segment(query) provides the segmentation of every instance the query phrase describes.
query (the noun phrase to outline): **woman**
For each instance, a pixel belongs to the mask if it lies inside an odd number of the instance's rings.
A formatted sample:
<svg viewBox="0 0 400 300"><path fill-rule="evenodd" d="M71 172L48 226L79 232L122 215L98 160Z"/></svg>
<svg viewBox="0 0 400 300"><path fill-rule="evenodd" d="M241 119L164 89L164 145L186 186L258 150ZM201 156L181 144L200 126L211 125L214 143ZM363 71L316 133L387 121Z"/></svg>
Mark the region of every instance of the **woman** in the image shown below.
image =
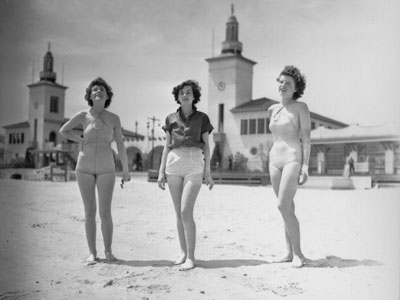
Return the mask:
<svg viewBox="0 0 400 300"><path fill-rule="evenodd" d="M101 221L101 227L104 243L106 260L111 261L117 261L111 250L113 231L113 224L111 212L111 205L113 192L115 181L115 165L111 142L115 139L117 146L120 160L122 164L124 181L130 181L130 176L128 169L127 156L122 137L122 132L120 120L118 116L106 110L111 102L113 94L111 87L101 78L96 78L89 85L86 90L85 99L91 108L79 112L61 127L60 134L69 140L81 143L81 149L78 156L76 170L76 177L83 201L85 213L85 227L87 240L90 254L86 261L89 265L98 261L96 247L96 201L95 190L97 187L99 207L99 213ZM83 137L76 134L73 129L80 125L83 127Z"/></svg>
<svg viewBox="0 0 400 300"><path fill-rule="evenodd" d="M278 200L278 208L283 218L285 230L285 236L287 251L286 255L277 262L292 262L292 267L303 267L305 259L300 246L300 236L299 223L295 213L294 197L297 190L298 184L303 184L307 181L308 175L308 165L310 153L310 114L306 103L296 101L303 95L306 84L305 78L295 66L285 66L278 79L279 85L279 92L281 96L281 103L272 105L268 110L270 122L270 129L273 135L274 143L270 151L270 161L269 168L272 185Z"/></svg>
<svg viewBox="0 0 400 300"><path fill-rule="evenodd" d="M180 106L176 112L167 116L164 128L166 135L166 143L163 152L159 171L158 184L161 189L165 189L166 175L168 181L168 185L176 213L178 233L181 253L175 263L177 265L182 265L179 270L183 271L193 269L196 263L195 258L196 228L193 216L194 205L202 184L203 174L206 183L211 191L214 184L210 172L210 160L209 133L214 129L211 124L207 115L197 110L195 105L200 101L200 87L197 82L191 80L187 80L174 88L172 93L176 101Z"/></svg>

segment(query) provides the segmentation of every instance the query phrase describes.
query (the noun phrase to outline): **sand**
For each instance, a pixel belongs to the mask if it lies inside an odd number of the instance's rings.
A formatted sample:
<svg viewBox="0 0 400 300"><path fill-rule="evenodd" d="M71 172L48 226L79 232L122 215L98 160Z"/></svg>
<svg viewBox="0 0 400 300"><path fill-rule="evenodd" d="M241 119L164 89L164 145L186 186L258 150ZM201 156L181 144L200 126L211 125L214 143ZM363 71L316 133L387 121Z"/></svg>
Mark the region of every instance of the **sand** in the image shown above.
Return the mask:
<svg viewBox="0 0 400 300"><path fill-rule="evenodd" d="M400 206L400 187L392 187L364 190L324 190L301 188L296 195L296 210L301 226L303 252L310 262L300 270L291 268L290 263L276 264L271 262L283 254L284 242L282 223L271 187L227 185L217 185L211 192L203 186L195 208L195 217L198 232L196 254L198 266L191 271L183 272L171 265L178 253L174 212L169 192L158 189L156 183L147 182L145 176L134 176L133 182L122 189L117 185L114 193L113 208L114 230L113 252L120 260L115 263L105 263L100 225L97 234L97 247L101 262L87 267L84 262L88 252L84 231L83 207L76 182L41 182L4 179L0 180L0 235L0 299L216 299L302 299L335 300L358 299L399 300Z"/></svg>

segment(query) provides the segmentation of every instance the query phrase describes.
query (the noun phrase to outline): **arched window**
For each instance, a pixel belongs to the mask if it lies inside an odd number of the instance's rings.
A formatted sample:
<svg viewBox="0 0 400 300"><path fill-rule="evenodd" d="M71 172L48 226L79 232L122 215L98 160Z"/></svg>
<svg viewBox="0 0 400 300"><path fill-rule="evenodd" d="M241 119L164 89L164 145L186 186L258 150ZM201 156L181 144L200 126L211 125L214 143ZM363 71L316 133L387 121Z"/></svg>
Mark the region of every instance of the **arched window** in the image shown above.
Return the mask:
<svg viewBox="0 0 400 300"><path fill-rule="evenodd" d="M51 133L50 131L49 138L49 142L54 142L56 145L56 134L53 130Z"/></svg>

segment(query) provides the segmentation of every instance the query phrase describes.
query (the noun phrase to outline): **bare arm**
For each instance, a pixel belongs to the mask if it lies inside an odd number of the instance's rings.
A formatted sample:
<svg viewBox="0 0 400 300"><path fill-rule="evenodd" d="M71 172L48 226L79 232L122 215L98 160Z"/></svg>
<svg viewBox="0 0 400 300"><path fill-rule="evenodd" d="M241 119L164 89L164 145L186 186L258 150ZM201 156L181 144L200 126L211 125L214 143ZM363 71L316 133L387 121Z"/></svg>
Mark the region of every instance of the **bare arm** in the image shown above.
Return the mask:
<svg viewBox="0 0 400 300"><path fill-rule="evenodd" d="M204 174L206 185L210 185L209 186L210 191L213 187L214 183L212 179L210 168L210 153L209 138L209 134L210 133L206 132L202 134L202 139L205 144L203 147L203 151L205 159Z"/></svg>
<svg viewBox="0 0 400 300"><path fill-rule="evenodd" d="M59 133L65 138L72 141L79 142L83 142L83 137L82 137L77 134L73 132L73 130L76 126L80 124L83 125L84 121L85 112L80 111L76 114L69 120L60 128Z"/></svg>
<svg viewBox="0 0 400 300"><path fill-rule="evenodd" d="M128 163L126 150L123 141L123 137L120 119L117 115L115 115L114 134L114 139L116 143L118 151L119 158L120 158L123 170L123 180L128 181L130 180L130 177L128 169Z"/></svg>
<svg viewBox="0 0 400 300"><path fill-rule="evenodd" d="M302 145L303 157L301 173L302 176L306 175L304 182L300 182L300 184L304 184L307 179L308 175L308 170L310 154L311 147L310 138L311 127L310 114L308 107L305 103L301 103L299 111L300 136L301 141Z"/></svg>
<svg viewBox="0 0 400 300"><path fill-rule="evenodd" d="M171 140L171 136L169 132L167 130L166 132L166 140L162 154L160 166L159 170L159 174L157 182L158 182L158 186L162 189L165 189L165 173L167 157L169 150L168 146L169 146Z"/></svg>

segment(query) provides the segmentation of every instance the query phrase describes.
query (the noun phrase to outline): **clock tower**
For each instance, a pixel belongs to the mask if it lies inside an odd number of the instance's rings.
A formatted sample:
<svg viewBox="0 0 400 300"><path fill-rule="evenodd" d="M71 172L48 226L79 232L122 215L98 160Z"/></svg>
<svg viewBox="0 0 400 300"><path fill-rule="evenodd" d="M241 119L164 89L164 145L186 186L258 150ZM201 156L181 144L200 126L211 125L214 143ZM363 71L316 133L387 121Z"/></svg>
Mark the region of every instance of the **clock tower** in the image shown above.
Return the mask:
<svg viewBox="0 0 400 300"><path fill-rule="evenodd" d="M40 150L44 148L46 143L52 143L55 145L60 142L61 138L58 131L64 121L65 103L65 93L66 87L56 82L56 74L53 70L54 59L50 49L50 42L48 48L43 60L43 69L40 73L40 79L38 82L28 85L29 89L29 112L28 112L30 132L30 141L33 147Z"/></svg>
<svg viewBox="0 0 400 300"><path fill-rule="evenodd" d="M234 8L232 3L231 12L231 16L227 19L226 28L225 40L222 44L222 50L219 56L206 59L209 65L208 88L208 109L207 113L211 121L215 128L214 137L214 141L220 153L221 159L232 153L231 148L232 143L236 143L235 139L239 139L238 134L240 124L234 119L234 115L229 110L248 101L252 100L252 92L253 66L257 63L242 56L243 44L238 40L239 30L239 24L234 14ZM229 139L226 137L233 137Z"/></svg>

